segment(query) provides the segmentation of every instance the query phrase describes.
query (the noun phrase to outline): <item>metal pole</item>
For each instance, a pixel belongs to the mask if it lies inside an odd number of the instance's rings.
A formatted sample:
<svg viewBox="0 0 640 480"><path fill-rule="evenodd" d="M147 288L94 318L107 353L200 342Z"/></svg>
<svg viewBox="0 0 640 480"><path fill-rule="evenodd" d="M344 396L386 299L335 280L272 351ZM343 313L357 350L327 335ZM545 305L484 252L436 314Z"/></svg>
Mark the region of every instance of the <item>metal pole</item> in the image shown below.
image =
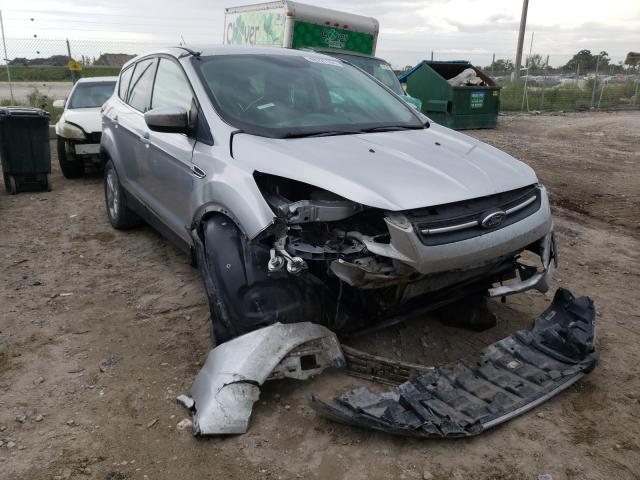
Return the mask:
<svg viewBox="0 0 640 480"><path fill-rule="evenodd" d="M546 60L546 62L544 66L543 74L543 81L541 95L540 106L539 110L543 112L544 106L544 100L546 85L547 75L549 64L549 55L547 55Z"/></svg>
<svg viewBox="0 0 640 480"><path fill-rule="evenodd" d="M636 82L636 87L634 97L634 105L637 105L638 103L638 94L639 88L638 88L640 84L640 79L637 79Z"/></svg>
<svg viewBox="0 0 640 480"><path fill-rule="evenodd" d="M491 77L494 77L495 58L495 53L494 52L492 57L491 72Z"/></svg>
<svg viewBox="0 0 640 480"><path fill-rule="evenodd" d="M435 60L434 59L434 53L432 49L431 54L431 61Z"/></svg>
<svg viewBox="0 0 640 480"><path fill-rule="evenodd" d="M594 80L592 91L591 101L590 108L593 109L594 105L596 88L597 86L598 76L598 72L600 59L600 55L598 55L596 63L596 67L595 71Z"/></svg>
<svg viewBox="0 0 640 480"><path fill-rule="evenodd" d="M529 101L527 91L528 79L529 73L531 66L532 48L534 36L534 32L532 32L529 54L526 61L526 72L525 81L523 89L523 96L521 110L522 111L524 110L525 98L526 100L527 108L527 112L529 112Z"/></svg>
<svg viewBox="0 0 640 480"><path fill-rule="evenodd" d="M12 84L8 57L7 52L5 36L2 16L2 12L0 9L0 26L2 34L2 38L4 51L4 57L7 73L7 79L9 84L11 103L13 104L15 103Z"/></svg>
<svg viewBox="0 0 640 480"><path fill-rule="evenodd" d="M68 54L68 59L70 63L72 60L70 46L69 40L67 39L66 38L66 42ZM75 72L74 71L70 69L72 81L73 84L75 84L76 80Z"/></svg>
<svg viewBox="0 0 640 480"><path fill-rule="evenodd" d="M520 25L518 38L516 58L515 69L515 79L517 80L520 76L520 70L522 58L522 54L526 24L528 8L528 0L523 0L523 4Z"/></svg>

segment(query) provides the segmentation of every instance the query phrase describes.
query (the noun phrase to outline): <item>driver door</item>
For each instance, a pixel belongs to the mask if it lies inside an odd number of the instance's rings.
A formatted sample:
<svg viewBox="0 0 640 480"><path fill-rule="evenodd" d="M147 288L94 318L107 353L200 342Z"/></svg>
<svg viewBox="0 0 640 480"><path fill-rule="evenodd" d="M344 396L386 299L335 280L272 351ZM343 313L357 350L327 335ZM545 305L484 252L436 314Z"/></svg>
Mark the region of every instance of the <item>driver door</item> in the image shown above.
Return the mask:
<svg viewBox="0 0 640 480"><path fill-rule="evenodd" d="M188 226L191 222L190 213L190 203L196 177L191 160L196 139L185 134L149 131L147 158L150 174L147 178L145 188L150 194L152 201L149 206L157 217L175 234L188 243L191 241L188 232ZM182 68L177 61L167 57L160 57L151 96L150 108L175 107L184 108L189 114L190 121L195 122L198 109L196 101L189 82Z"/></svg>

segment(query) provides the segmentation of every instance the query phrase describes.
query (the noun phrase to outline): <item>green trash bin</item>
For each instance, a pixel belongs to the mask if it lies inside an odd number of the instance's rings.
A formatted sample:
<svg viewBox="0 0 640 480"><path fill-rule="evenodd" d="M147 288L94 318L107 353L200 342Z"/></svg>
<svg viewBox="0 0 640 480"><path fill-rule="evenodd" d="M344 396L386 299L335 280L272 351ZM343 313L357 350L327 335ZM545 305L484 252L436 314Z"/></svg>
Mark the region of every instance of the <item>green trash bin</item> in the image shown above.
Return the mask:
<svg viewBox="0 0 640 480"><path fill-rule="evenodd" d="M500 89L490 77L466 61L423 61L400 77L400 81L406 84L407 94L422 100L422 113L441 125L456 129L495 128L500 107ZM447 82L467 69L475 71L475 77L482 81L482 85L465 86L454 86Z"/></svg>
<svg viewBox="0 0 640 480"><path fill-rule="evenodd" d="M11 194L23 191L52 190L50 181L51 167L49 132L49 113L39 108L17 107L0 107L0 155L6 191Z"/></svg>

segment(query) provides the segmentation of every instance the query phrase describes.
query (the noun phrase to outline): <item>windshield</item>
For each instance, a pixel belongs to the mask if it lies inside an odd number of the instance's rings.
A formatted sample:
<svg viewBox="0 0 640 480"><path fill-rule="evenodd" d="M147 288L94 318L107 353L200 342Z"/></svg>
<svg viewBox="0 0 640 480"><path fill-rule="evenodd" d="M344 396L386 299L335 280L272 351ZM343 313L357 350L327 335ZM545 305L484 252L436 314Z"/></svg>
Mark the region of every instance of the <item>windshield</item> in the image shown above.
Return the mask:
<svg viewBox="0 0 640 480"><path fill-rule="evenodd" d="M376 58L334 52L329 53L329 55L346 60L361 69L373 76L397 94L403 96L405 95L400 83L391 66L386 61Z"/></svg>
<svg viewBox="0 0 640 480"><path fill-rule="evenodd" d="M67 108L73 109L80 108L93 108L102 106L105 102L113 93L115 85L115 81L110 82L90 83L78 83L68 103Z"/></svg>
<svg viewBox="0 0 640 480"><path fill-rule="evenodd" d="M264 136L281 138L319 134L336 134L359 133L369 129L401 128L424 128L423 124L407 105L357 69L338 60L312 54L306 56L275 54L242 54L196 58L194 62L218 112L230 124L249 133Z"/></svg>

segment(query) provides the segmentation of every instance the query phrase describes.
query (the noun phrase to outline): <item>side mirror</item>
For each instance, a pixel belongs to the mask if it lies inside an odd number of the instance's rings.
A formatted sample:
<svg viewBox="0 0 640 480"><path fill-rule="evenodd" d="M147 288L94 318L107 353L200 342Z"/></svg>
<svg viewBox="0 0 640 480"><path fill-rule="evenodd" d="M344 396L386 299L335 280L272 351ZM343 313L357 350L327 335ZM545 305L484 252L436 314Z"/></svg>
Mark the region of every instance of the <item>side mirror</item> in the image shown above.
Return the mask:
<svg viewBox="0 0 640 480"><path fill-rule="evenodd" d="M188 113L184 108L176 107L163 107L147 111L144 115L145 121L148 127L153 131L168 133L182 133L186 134L190 132L191 128L189 124Z"/></svg>
<svg viewBox="0 0 640 480"><path fill-rule="evenodd" d="M54 100L52 105L54 108L63 109L65 108L66 101L63 99L58 99Z"/></svg>

